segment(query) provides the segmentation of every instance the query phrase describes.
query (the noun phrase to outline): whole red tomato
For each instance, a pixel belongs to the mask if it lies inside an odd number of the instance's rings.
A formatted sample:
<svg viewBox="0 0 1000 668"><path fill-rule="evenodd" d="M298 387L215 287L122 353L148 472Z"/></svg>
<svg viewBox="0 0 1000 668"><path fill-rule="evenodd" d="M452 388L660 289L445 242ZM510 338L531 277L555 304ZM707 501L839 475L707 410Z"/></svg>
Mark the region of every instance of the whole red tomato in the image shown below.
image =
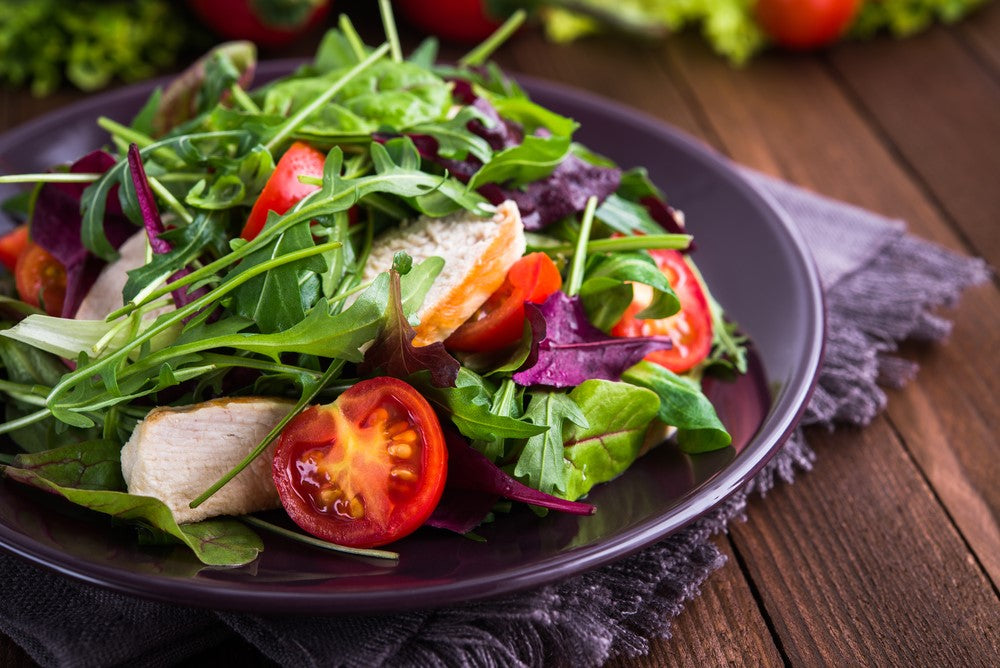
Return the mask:
<svg viewBox="0 0 1000 668"><path fill-rule="evenodd" d="M776 44L793 49L811 49L831 44L839 38L851 23L860 5L861 0L758 0L755 9L757 21L769 36Z"/></svg>
<svg viewBox="0 0 1000 668"><path fill-rule="evenodd" d="M301 35L323 22L330 10L331 0L188 0L188 4L201 21L222 37L229 39L245 39L266 47L276 47L289 44Z"/></svg>
<svg viewBox="0 0 1000 668"><path fill-rule="evenodd" d="M416 27L423 31L449 41L467 44L480 42L491 34L501 25L502 21L490 16L484 4L484 0L396 0L395 4L406 19Z"/></svg>

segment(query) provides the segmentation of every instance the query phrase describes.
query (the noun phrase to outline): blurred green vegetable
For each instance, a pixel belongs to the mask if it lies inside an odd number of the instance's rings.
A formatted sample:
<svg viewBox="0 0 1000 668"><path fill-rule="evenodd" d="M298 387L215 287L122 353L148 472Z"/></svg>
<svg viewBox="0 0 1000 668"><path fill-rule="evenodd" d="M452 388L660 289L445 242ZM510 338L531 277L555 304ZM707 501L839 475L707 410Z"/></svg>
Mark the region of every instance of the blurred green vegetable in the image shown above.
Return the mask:
<svg viewBox="0 0 1000 668"><path fill-rule="evenodd" d="M609 30L656 38L688 28L699 28L712 48L735 64L742 64L769 44L769 40L754 18L755 0L485 0L496 15L505 15L519 6L537 10L549 38L557 42L567 42L591 34ZM948 23L958 20L991 0L866 0L848 33L851 38L866 38L883 31L902 37L921 31L937 21Z"/></svg>
<svg viewBox="0 0 1000 668"><path fill-rule="evenodd" d="M86 92L106 86L116 77L127 82L147 78L173 65L183 48L202 49L206 44L170 0L5 0L0 11L0 84L29 87L35 95L41 96L55 91L65 80Z"/></svg>

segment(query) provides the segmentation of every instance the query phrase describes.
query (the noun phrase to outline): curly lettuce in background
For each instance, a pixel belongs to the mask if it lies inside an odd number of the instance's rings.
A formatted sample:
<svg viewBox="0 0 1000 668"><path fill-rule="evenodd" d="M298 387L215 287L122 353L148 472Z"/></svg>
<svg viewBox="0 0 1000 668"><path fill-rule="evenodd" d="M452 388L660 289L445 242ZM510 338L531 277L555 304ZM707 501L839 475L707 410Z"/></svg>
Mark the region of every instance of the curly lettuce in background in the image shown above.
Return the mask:
<svg viewBox="0 0 1000 668"><path fill-rule="evenodd" d="M699 28L714 50L736 64L742 64L769 44L769 39L753 17L756 0L547 0L520 3L515 0L487 0L487 4L501 10L509 10L514 5L533 5L539 9L547 35L556 42L568 42L586 35L611 29L656 37L687 28ZM862 5L847 33L847 38L867 38L884 31L899 37L911 36L937 22L952 23L990 0L867 0Z"/></svg>
<svg viewBox="0 0 1000 668"><path fill-rule="evenodd" d="M5 0L0 11L0 84L7 86L28 86L36 96L50 94L66 81L86 92L102 88L113 80L134 81L150 77L174 65L183 49L202 50L209 42L171 0Z"/></svg>

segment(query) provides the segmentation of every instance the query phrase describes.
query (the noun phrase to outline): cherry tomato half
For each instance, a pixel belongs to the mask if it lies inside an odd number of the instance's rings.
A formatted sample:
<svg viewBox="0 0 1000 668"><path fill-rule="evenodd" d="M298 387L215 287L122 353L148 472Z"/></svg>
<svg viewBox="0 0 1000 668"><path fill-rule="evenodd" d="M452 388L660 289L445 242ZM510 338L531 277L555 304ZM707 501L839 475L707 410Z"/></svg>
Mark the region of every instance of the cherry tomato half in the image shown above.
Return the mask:
<svg viewBox="0 0 1000 668"><path fill-rule="evenodd" d="M759 24L775 43L791 49L810 49L827 45L837 40L851 23L860 5L860 0L758 0L755 7L756 18Z"/></svg>
<svg viewBox="0 0 1000 668"><path fill-rule="evenodd" d="M427 401L412 386L392 377L380 377L360 382L346 391L332 404L310 407L291 421L280 434L273 462L272 475L285 510L302 529L323 540L354 547L371 547L390 543L418 529L434 511L443 491L447 473L447 450L439 421Z"/></svg>
<svg viewBox="0 0 1000 668"><path fill-rule="evenodd" d="M255 203L241 234L242 238L249 241L258 235L266 223L268 212L273 210L279 214L285 213L307 195L317 190L319 186L301 183L297 178L301 175L322 178L325 159L324 154L302 142L294 142L279 160L273 172Z"/></svg>
<svg viewBox="0 0 1000 668"><path fill-rule="evenodd" d="M13 271L19 256L27 246L29 242L28 237L28 228L26 224L22 224L6 234L0 237L0 262L10 270Z"/></svg>
<svg viewBox="0 0 1000 668"><path fill-rule="evenodd" d="M633 284L634 295L633 302L626 310L622 318L611 330L611 335L625 337L664 335L671 337L673 345L672 349L655 351L646 356L646 360L657 363L675 372L688 371L709 354L713 337L711 318L708 303L699 283L679 252L671 250L651 250L650 253L667 279L680 301L680 312L663 319L639 319L634 316L651 303L653 289L641 284Z"/></svg>
<svg viewBox="0 0 1000 668"><path fill-rule="evenodd" d="M487 300L478 310L445 341L446 348L466 352L486 352L502 349L518 341L522 334L525 317L524 306L526 302L541 303L561 288L562 280L558 269L552 260L545 253L537 252L522 257L510 269L503 284Z"/></svg>
<svg viewBox="0 0 1000 668"><path fill-rule="evenodd" d="M47 313L56 316L61 315L67 287L67 279L65 267L52 255L39 245L29 242L24 250L19 256L15 266L15 280L18 293L23 301L33 306L44 308Z"/></svg>
<svg viewBox="0 0 1000 668"><path fill-rule="evenodd" d="M396 0L396 5L404 17L416 27L425 32L453 42L468 44L480 42L493 33L503 23L488 14L484 0Z"/></svg>

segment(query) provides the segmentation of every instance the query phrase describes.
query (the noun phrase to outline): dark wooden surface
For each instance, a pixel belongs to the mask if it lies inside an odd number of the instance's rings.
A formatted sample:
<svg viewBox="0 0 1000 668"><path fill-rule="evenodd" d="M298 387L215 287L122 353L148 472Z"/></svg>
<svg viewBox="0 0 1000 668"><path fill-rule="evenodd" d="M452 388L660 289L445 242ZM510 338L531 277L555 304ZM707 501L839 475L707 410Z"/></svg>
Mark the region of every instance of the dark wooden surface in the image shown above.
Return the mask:
<svg viewBox="0 0 1000 668"><path fill-rule="evenodd" d="M904 389L891 391L888 410L867 428L810 434L819 456L815 471L750 503L748 519L717 540L729 559L675 621L673 639L654 641L649 657L612 662L617 666L1000 665L1000 443L996 434L1000 423L1000 292L995 281L968 291L959 306L941 311L955 323L951 338L942 345L903 345L903 355L921 364L919 376ZM840 45L825 53L808 55L766 54L738 71L716 57L695 36L681 35L653 47L602 38L556 48L532 32L521 33L498 57L510 70L565 82L618 100L674 124L744 164L888 216L905 219L914 234L1000 266L1000 3L994 3L963 23L899 42L888 38ZM0 131L81 97L69 92L38 101L21 92L0 92ZM0 665L32 665L21 650L0 635ZM250 653L231 647L247 663L255 663ZM311 43L297 45L295 53L309 53Z"/></svg>

